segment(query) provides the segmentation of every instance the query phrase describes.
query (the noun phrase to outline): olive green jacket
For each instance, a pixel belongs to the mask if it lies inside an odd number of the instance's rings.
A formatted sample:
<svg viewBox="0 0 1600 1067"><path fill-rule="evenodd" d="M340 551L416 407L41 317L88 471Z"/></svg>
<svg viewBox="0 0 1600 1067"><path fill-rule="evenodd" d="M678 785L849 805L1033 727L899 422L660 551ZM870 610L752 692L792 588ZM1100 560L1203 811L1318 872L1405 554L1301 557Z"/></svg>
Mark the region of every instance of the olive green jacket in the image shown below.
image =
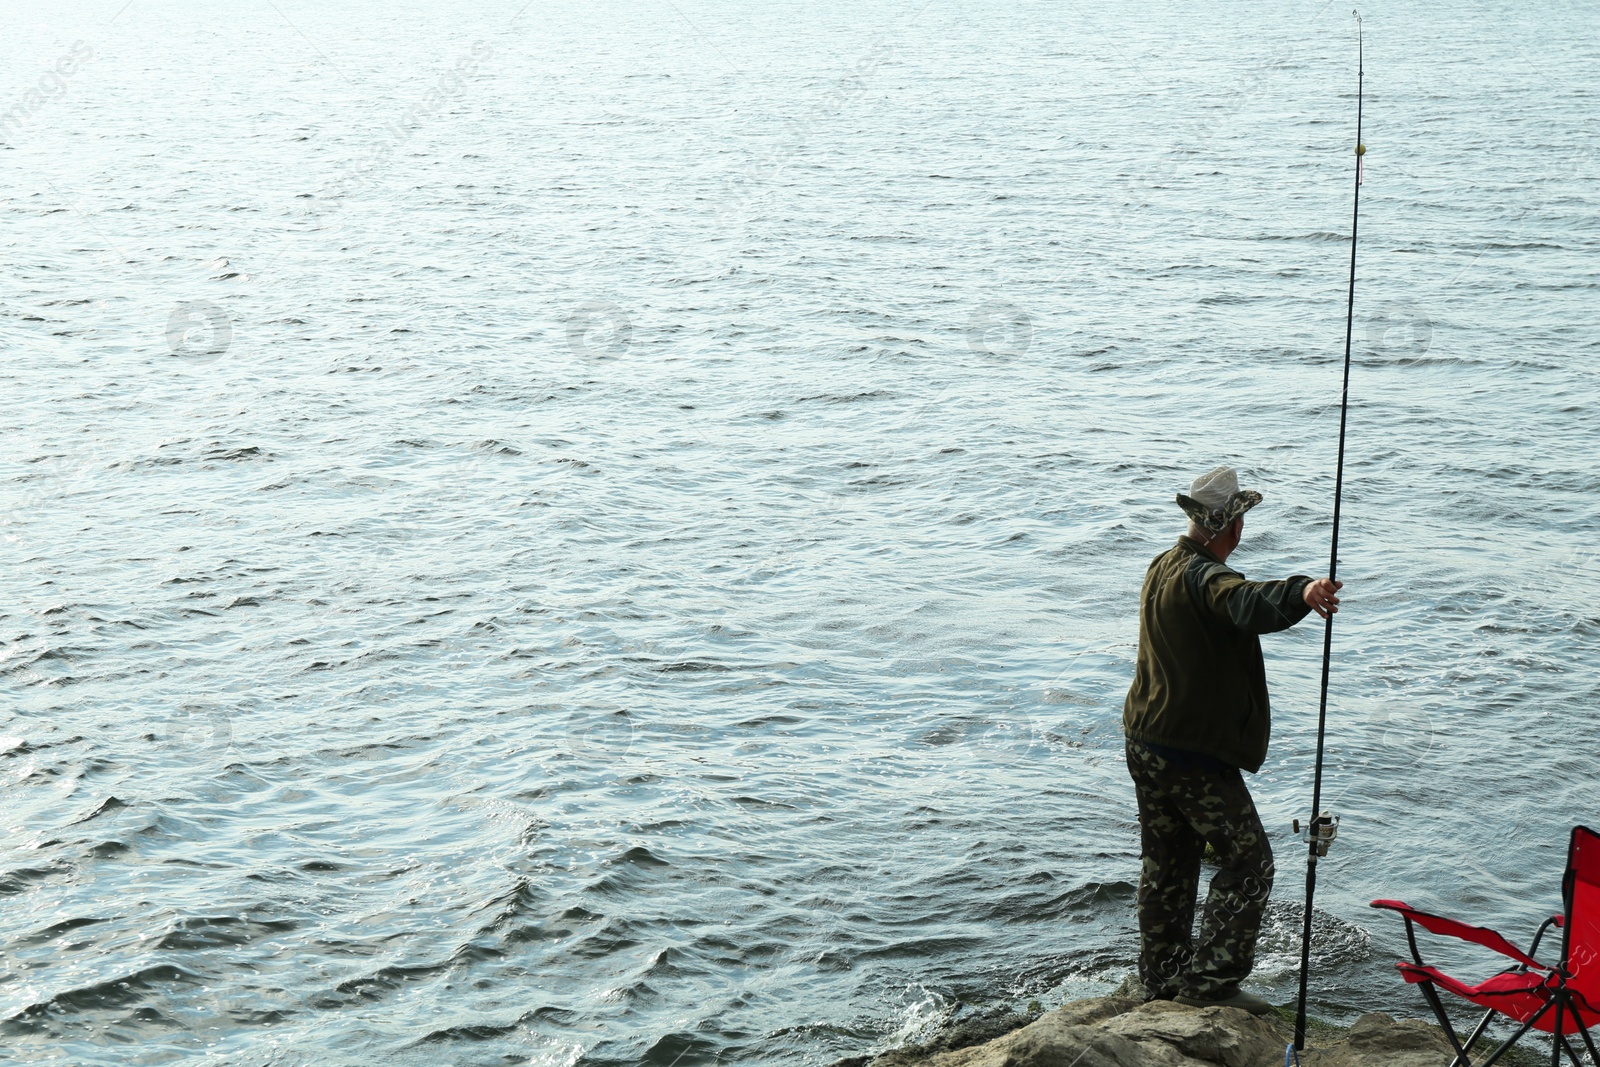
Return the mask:
<svg viewBox="0 0 1600 1067"><path fill-rule="evenodd" d="M1125 701L1123 724L1128 738L1206 754L1254 773L1265 760L1270 733L1270 709L1259 635L1286 629L1310 613L1301 596L1311 577L1297 575L1281 581L1250 582L1196 541L1181 536L1176 546L1156 558L1148 569L1141 594L1139 646L1135 678Z"/></svg>

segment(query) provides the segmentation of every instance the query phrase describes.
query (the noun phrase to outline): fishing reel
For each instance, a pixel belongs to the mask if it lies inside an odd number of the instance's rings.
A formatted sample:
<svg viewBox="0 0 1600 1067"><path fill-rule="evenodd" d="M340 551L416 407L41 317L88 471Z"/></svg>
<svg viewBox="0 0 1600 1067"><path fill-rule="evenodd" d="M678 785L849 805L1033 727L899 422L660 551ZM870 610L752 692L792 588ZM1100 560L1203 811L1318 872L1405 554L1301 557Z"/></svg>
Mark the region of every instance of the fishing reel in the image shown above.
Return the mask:
<svg viewBox="0 0 1600 1067"><path fill-rule="evenodd" d="M1328 812L1324 812L1311 819L1309 824L1303 831L1300 819L1294 819L1292 824L1294 832L1315 851L1318 857L1326 856L1329 848L1338 835L1339 818Z"/></svg>

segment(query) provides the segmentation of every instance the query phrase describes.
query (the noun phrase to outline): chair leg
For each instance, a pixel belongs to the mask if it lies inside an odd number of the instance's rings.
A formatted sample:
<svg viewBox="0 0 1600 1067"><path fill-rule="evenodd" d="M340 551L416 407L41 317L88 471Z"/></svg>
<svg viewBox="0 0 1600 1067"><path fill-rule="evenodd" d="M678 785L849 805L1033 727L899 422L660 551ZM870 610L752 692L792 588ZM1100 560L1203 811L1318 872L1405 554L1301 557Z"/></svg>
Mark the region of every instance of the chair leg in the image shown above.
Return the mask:
<svg viewBox="0 0 1600 1067"><path fill-rule="evenodd" d="M1564 1040L1562 1034L1562 1027L1565 1004L1565 997L1559 991L1554 998L1556 1006L1554 1024L1552 1032L1552 1047L1550 1067L1560 1067L1560 1055Z"/></svg>
<svg viewBox="0 0 1600 1067"><path fill-rule="evenodd" d="M1514 1034L1503 1042L1479 1067L1491 1067L1547 1013L1554 1004L1553 999L1539 1008Z"/></svg>
<svg viewBox="0 0 1600 1067"><path fill-rule="evenodd" d="M1583 1021L1581 1014L1574 1012L1574 1019L1583 1042L1593 1063L1600 1065L1600 1053L1597 1049L1586 1026Z"/></svg>
<svg viewBox="0 0 1600 1067"><path fill-rule="evenodd" d="M1595 1057L1595 1049L1579 1012L1572 1002L1572 994L1563 988L1557 995L1561 1000L1569 1019L1569 1023L1582 1038L1592 1057L1594 1063L1600 1064L1600 1057ZM1574 1067L1585 1067L1584 1061L1573 1048L1558 1024L1553 1035L1560 1043Z"/></svg>
<svg viewBox="0 0 1600 1067"><path fill-rule="evenodd" d="M1449 1067L1472 1067L1467 1051L1460 1040L1432 983L1424 981L1419 983L1419 987L1428 1003L1436 1015L1442 1029L1457 1055Z"/></svg>
<svg viewBox="0 0 1600 1067"><path fill-rule="evenodd" d="M1492 1019L1497 1013L1494 1009L1489 1009L1463 1043L1464 1049L1470 1053L1474 1046L1486 1031ZM1451 1067L1459 1067L1459 1063L1452 1063Z"/></svg>

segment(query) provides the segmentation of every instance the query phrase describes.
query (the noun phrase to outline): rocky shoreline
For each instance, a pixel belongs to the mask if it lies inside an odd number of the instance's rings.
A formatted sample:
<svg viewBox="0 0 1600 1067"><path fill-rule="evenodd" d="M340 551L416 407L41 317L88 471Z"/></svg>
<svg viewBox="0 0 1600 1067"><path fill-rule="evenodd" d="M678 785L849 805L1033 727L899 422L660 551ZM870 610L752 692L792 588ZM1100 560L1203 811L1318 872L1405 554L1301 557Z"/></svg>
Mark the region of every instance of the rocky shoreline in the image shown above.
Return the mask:
<svg viewBox="0 0 1600 1067"><path fill-rule="evenodd" d="M1293 1036L1293 1015L1287 1008L1261 1018L1233 1008L1191 1008L1165 1001L1146 1003L1124 997L1110 996L1075 1001L1032 1017L1012 1012L978 1019L974 1024L948 1029L926 1044L908 1046L881 1054L837 1061L832 1067L1276 1067L1285 1063L1285 1051ZM1302 1067L1445 1067L1455 1056L1439 1028L1426 1022L1376 1013L1363 1016L1347 1028L1317 1022L1308 1033L1308 1048L1299 1056ZM1500 1061L1509 1064L1538 1062L1526 1053Z"/></svg>

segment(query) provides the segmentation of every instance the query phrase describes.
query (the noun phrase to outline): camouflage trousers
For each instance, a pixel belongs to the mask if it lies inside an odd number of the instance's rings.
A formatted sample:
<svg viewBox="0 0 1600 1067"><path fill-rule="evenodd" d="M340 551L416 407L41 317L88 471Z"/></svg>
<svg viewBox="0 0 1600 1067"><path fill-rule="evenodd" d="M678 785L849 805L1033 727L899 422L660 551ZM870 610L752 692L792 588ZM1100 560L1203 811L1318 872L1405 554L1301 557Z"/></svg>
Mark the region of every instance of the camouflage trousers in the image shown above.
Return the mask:
<svg viewBox="0 0 1600 1067"><path fill-rule="evenodd" d="M1262 916L1274 879L1273 855L1260 819L1240 771L1182 770L1135 741L1127 742L1127 765L1135 786L1141 831L1142 863L1136 903L1141 939L1139 974L1148 996L1166 998L1181 994L1208 999L1229 996L1251 971ZM1201 862L1208 842L1217 863L1202 913L1198 935L1192 934Z"/></svg>

